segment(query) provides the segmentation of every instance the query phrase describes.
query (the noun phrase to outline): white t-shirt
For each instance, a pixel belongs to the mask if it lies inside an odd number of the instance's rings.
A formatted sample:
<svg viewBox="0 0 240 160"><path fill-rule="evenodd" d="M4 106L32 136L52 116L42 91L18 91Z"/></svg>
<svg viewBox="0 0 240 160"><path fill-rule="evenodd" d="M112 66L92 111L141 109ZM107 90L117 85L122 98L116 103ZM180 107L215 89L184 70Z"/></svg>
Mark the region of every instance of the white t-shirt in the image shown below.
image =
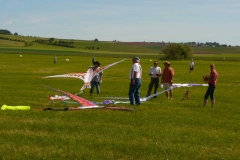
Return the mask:
<svg viewBox="0 0 240 160"><path fill-rule="evenodd" d="M136 78L141 78L142 74L142 69L140 64L138 63L134 63L130 71L129 76L130 79L134 78L134 71L137 72Z"/></svg>
<svg viewBox="0 0 240 160"><path fill-rule="evenodd" d="M190 66L193 67L194 66L194 62L192 62L194 61L190 62Z"/></svg>
<svg viewBox="0 0 240 160"><path fill-rule="evenodd" d="M153 74L152 75L151 77L153 78L157 78L160 77L155 74L161 74L161 68L157 66L156 69L154 66L150 68L149 73L149 74Z"/></svg>

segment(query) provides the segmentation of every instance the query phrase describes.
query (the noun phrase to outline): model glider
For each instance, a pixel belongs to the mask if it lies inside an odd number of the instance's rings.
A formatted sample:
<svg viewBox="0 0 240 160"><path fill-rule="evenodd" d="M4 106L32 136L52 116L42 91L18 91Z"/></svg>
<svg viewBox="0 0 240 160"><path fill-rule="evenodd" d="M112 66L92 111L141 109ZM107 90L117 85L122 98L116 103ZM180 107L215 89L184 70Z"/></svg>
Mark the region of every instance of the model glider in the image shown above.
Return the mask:
<svg viewBox="0 0 240 160"><path fill-rule="evenodd" d="M165 93L165 91L167 91L171 89L182 87L186 87L201 86L208 86L208 84L172 84L172 88L165 90L161 90L163 91L158 92L147 97L140 98L140 102L145 102L150 99L154 97L163 93ZM128 99L130 98L116 97L112 97L110 98L121 99ZM162 88L163 88L162 84L161 87Z"/></svg>
<svg viewBox="0 0 240 160"><path fill-rule="evenodd" d="M56 109L47 107L43 109L46 110L65 110L63 111L70 110L76 110L89 109L96 108L109 109L118 110L131 111L134 109L122 107L118 107L102 106L98 106L98 105L83 98L67 92L60 90L47 86L43 85L45 87L56 91L63 94L64 95L77 102L80 106L73 108L69 108L67 107L63 109Z"/></svg>
<svg viewBox="0 0 240 160"><path fill-rule="evenodd" d="M125 60L127 59L123 59L123 60L118 61L108 65L102 67L98 67L100 68L94 71L93 72L92 67L89 67L89 68L86 73L75 73L65 74L49 76L43 77L44 78L48 78L61 77L65 77L76 78L80 79L84 81L84 84L80 90L79 94L80 93L82 93L85 88L91 88L90 83L92 79L93 78L101 72L108 68Z"/></svg>
<svg viewBox="0 0 240 160"><path fill-rule="evenodd" d="M56 100L63 101L71 99L70 98L66 96L62 96L57 95L53 96L49 96L47 97L51 100Z"/></svg>
<svg viewBox="0 0 240 160"><path fill-rule="evenodd" d="M188 83L190 84L172 84L173 89L174 88L179 87L190 87L203 86L208 86L208 84L194 84ZM161 88L163 88L163 85L161 85Z"/></svg>

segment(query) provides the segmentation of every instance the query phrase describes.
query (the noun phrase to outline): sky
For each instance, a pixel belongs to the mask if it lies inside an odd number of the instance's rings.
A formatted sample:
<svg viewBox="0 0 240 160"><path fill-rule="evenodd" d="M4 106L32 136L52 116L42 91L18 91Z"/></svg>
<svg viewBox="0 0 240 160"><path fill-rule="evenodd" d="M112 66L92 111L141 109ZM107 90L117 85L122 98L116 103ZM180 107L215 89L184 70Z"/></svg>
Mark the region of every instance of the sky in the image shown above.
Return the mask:
<svg viewBox="0 0 240 160"><path fill-rule="evenodd" d="M240 44L240 0L0 0L0 29L6 29L13 33L17 32L19 35L30 36L37 36L49 38L88 40L92 40L96 38L100 41L111 41L115 40L125 42L178 42L198 42L202 43L209 42L215 42L234 46Z"/></svg>

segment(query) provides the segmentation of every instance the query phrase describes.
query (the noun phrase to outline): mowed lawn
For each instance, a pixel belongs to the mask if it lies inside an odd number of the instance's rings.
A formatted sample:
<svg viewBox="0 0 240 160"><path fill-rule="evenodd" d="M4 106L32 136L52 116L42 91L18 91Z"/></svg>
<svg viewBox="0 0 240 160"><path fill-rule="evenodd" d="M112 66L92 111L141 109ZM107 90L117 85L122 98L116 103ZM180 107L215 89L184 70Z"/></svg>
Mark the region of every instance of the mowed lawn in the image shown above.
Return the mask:
<svg viewBox="0 0 240 160"><path fill-rule="evenodd" d="M108 159L240 159L240 139L239 78L239 61L212 61L207 57L203 60L196 60L194 72L189 75L189 61L170 61L175 71L174 83L196 83L203 84L202 75L210 74L209 64L215 63L219 78L215 94L216 106L212 108L209 101L207 107L203 107L203 98L207 87L174 88L174 96L172 100L166 99L164 94L159 95L156 99L152 99L138 107L133 105L133 112L101 109L92 109L76 111L43 111L43 107L53 107L60 108L78 106L74 104L69 104L58 102L54 103L48 100L48 96L61 94L40 85L45 85L72 93L78 93L83 84L81 80L70 78L52 78L46 79L41 77L52 75L75 72L85 72L91 64L91 56L58 56L57 64L53 64L53 55L39 55L23 54L21 58L19 54L6 54L0 53L0 107L4 104L14 106L22 105L31 107L30 111L0 111L0 159ZM130 58L104 71L100 95L89 95L89 89L85 90L80 96L91 101L100 102L111 97L127 97L129 84L128 74L132 65ZM148 75L148 71L156 59L149 58L140 58L143 71L143 83L141 89L141 97L145 97L150 79ZM118 61L124 58L113 58L96 55L102 66ZM183 99L184 94L189 89L189 100ZM122 106L130 108L129 104L117 104L113 106ZM163 60L159 60L159 65L163 69ZM158 91L163 90L159 87Z"/></svg>

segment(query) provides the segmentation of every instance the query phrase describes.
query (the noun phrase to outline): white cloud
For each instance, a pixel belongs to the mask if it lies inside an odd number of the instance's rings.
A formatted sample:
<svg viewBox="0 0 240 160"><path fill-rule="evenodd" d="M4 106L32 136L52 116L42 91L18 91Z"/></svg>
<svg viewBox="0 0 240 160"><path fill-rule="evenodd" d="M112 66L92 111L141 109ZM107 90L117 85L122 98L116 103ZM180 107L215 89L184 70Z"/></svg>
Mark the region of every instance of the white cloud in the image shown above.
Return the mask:
<svg viewBox="0 0 240 160"><path fill-rule="evenodd" d="M12 24L14 22L11 20L7 21L6 20L5 24Z"/></svg>
<svg viewBox="0 0 240 160"><path fill-rule="evenodd" d="M44 18L33 18L35 19L31 19L30 22L33 23L37 23L42 22L48 19Z"/></svg>

